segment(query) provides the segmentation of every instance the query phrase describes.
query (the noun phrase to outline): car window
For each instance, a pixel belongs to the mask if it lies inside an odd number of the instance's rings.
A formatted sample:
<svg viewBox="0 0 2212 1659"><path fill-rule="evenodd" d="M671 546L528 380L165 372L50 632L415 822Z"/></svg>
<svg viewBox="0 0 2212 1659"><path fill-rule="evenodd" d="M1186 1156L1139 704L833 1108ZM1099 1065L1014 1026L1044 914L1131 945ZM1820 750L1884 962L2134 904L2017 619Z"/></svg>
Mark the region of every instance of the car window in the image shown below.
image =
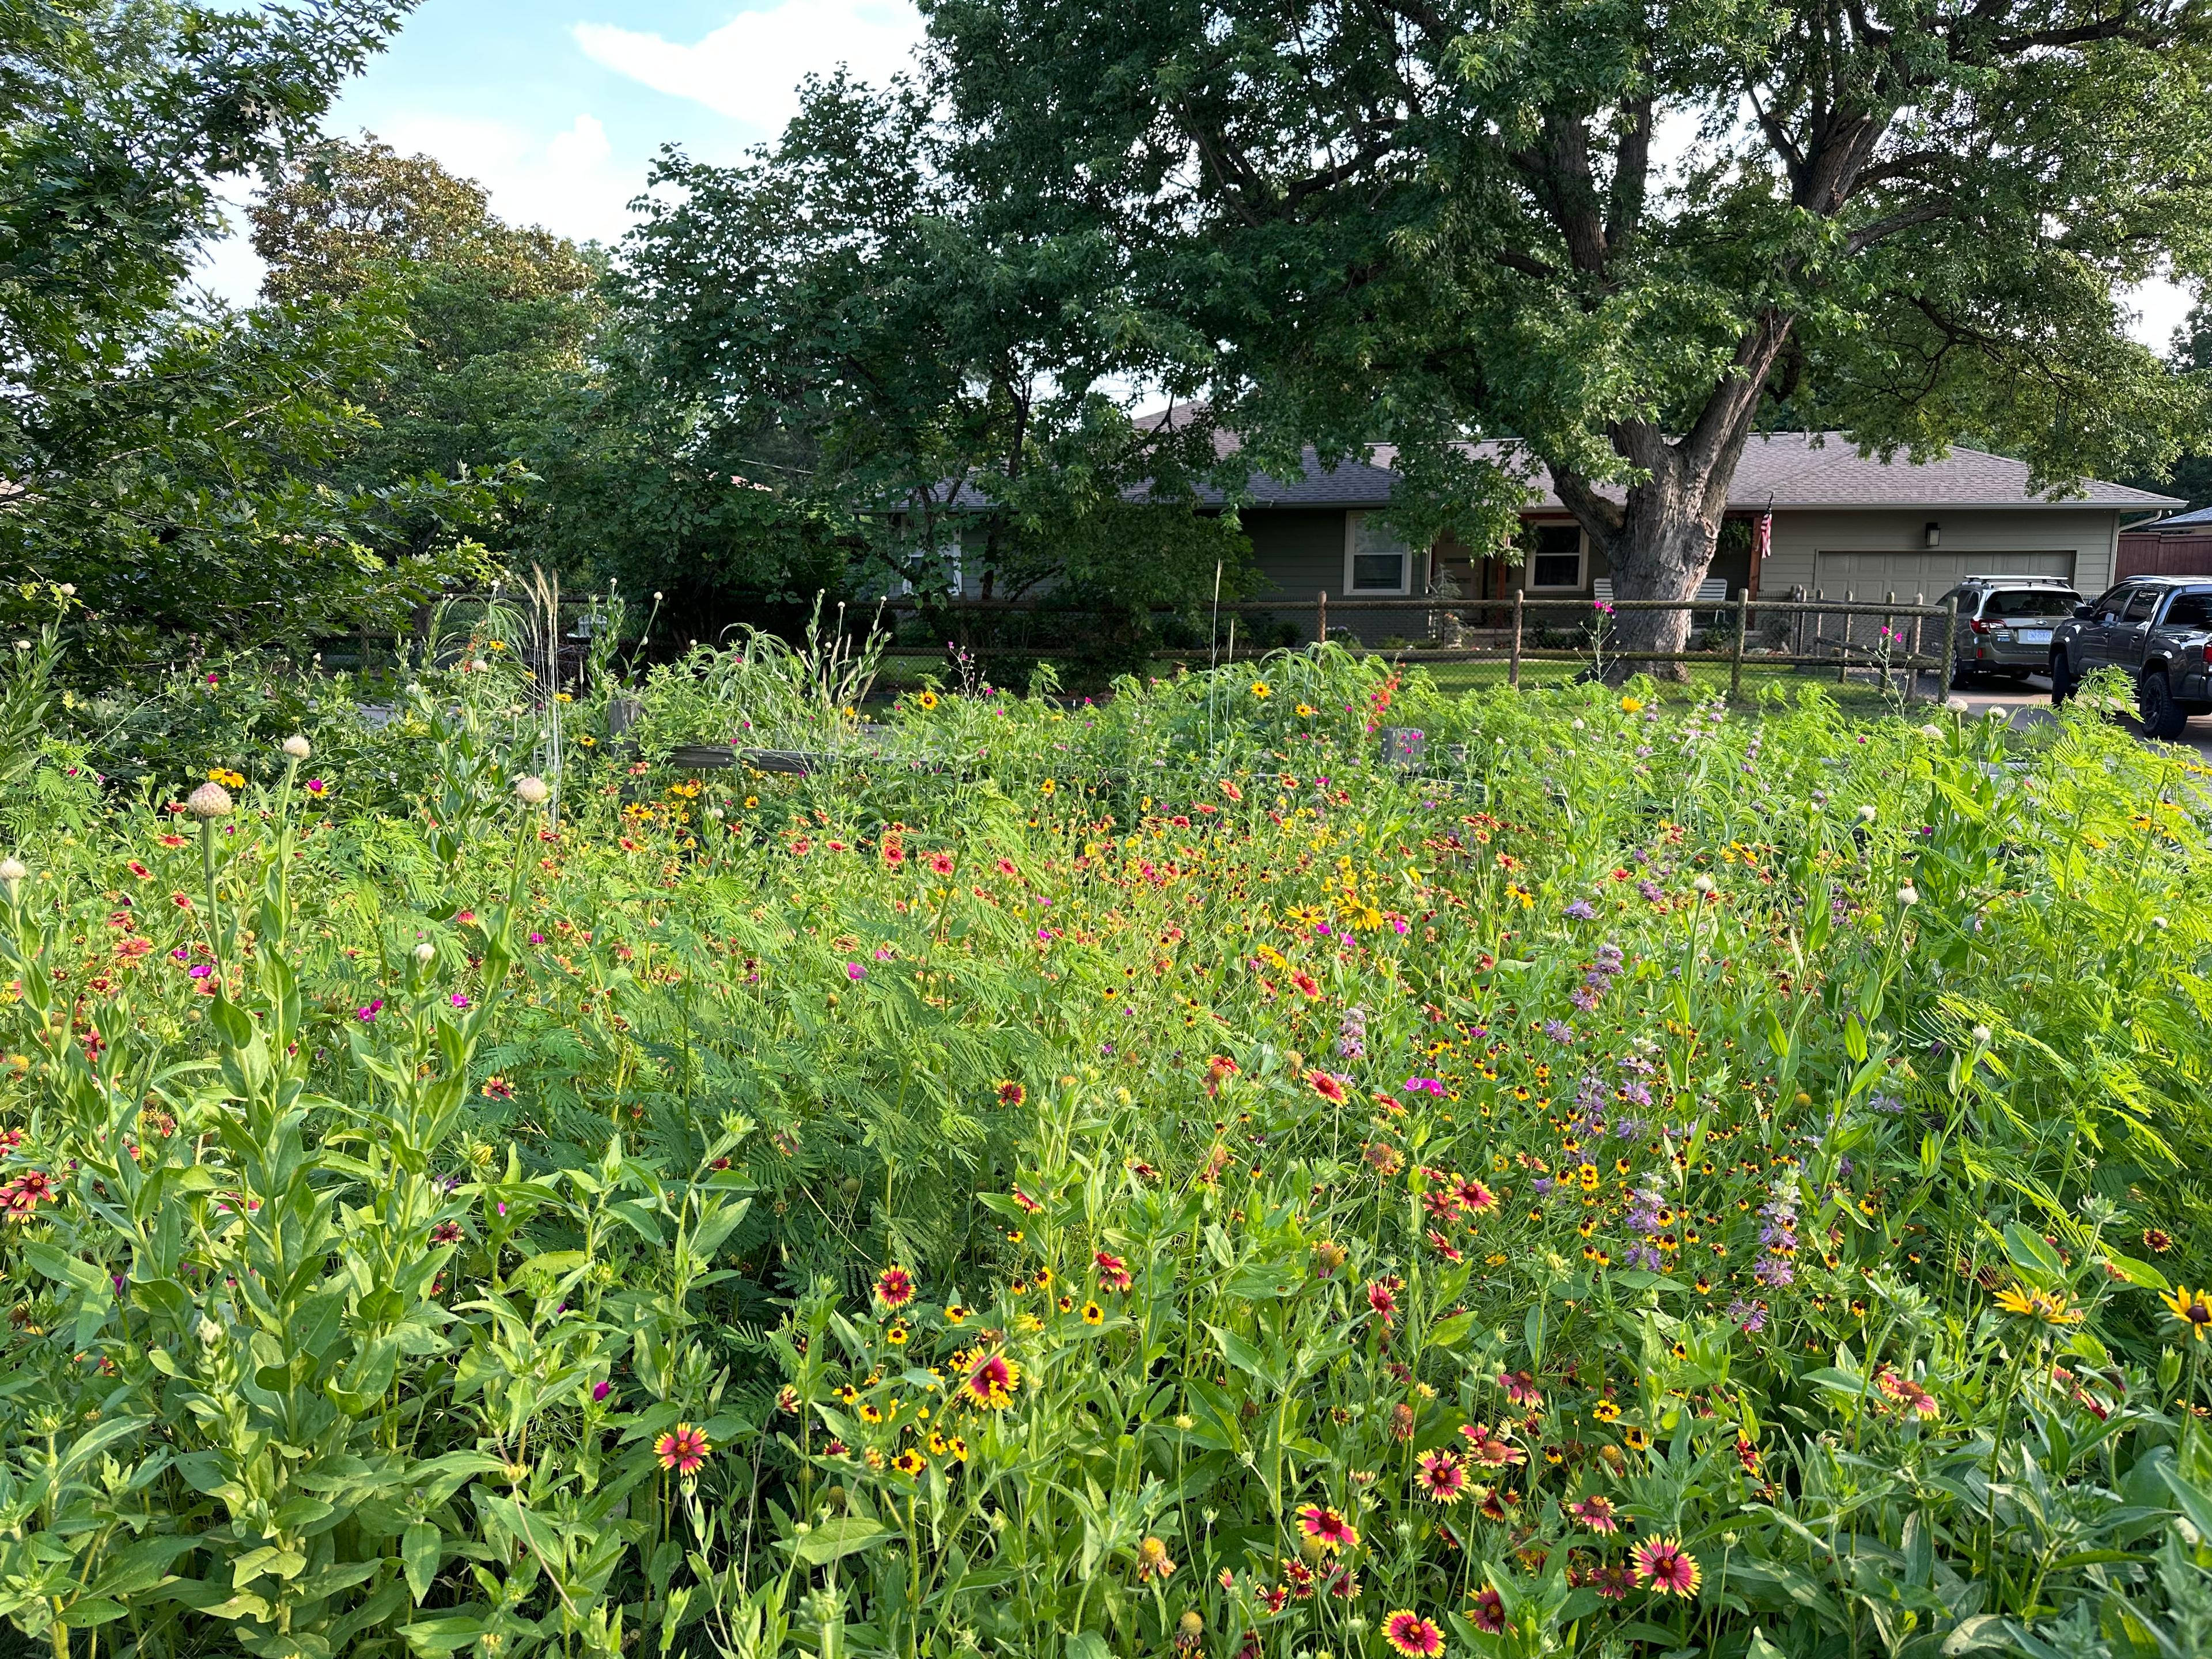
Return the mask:
<svg viewBox="0 0 2212 1659"><path fill-rule="evenodd" d="M1988 617L2060 617L2070 616L2080 597L2066 588L2046 588L1994 590L1982 612Z"/></svg>
<svg viewBox="0 0 2212 1659"><path fill-rule="evenodd" d="M2179 593L2169 604L2163 620L2166 627L2212 628L2212 592L2199 591Z"/></svg>
<svg viewBox="0 0 2212 1659"><path fill-rule="evenodd" d="M2138 590L2130 587L2120 587L2110 591L2096 602L2094 620L2102 623L2110 623L2118 620L2128 602Z"/></svg>
<svg viewBox="0 0 2212 1659"><path fill-rule="evenodd" d="M2148 620L2160 599L2160 590L2149 586L2135 590L2123 620L2131 623Z"/></svg>

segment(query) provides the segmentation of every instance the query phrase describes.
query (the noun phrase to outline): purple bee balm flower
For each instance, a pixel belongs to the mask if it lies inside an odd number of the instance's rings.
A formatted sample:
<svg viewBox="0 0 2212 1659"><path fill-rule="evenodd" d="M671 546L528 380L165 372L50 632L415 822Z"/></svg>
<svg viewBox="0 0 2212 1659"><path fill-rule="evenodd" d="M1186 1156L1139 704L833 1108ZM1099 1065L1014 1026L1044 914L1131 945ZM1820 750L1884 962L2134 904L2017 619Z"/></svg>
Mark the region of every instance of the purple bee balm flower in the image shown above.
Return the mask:
<svg viewBox="0 0 2212 1659"><path fill-rule="evenodd" d="M1756 1334L1764 1329L1768 1316L1765 1304L1738 1298L1732 1301L1726 1310L1728 1317L1747 1334Z"/></svg>
<svg viewBox="0 0 2212 1659"><path fill-rule="evenodd" d="M1588 901L1578 899L1566 906L1564 912L1565 915L1572 919L1585 921L1595 919L1597 914L1595 908Z"/></svg>
<svg viewBox="0 0 2212 1659"><path fill-rule="evenodd" d="M1546 1022L1543 1027L1543 1033L1549 1039L1556 1043L1563 1045L1571 1044L1576 1038L1572 1026L1555 1019Z"/></svg>

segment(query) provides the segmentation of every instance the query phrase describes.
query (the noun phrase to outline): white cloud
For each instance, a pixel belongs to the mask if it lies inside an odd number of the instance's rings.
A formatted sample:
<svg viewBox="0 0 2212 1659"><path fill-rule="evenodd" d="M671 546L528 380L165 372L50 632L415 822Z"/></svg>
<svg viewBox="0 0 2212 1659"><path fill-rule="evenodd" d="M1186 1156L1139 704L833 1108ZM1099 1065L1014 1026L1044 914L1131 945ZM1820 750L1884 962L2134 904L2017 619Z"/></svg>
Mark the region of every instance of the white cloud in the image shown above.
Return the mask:
<svg viewBox="0 0 2212 1659"><path fill-rule="evenodd" d="M507 122L462 116L419 114L388 118L379 126L378 137L402 153L428 154L450 171L483 185L495 215L514 225L539 225L569 239L615 241L632 222L626 204L643 188L643 173L616 161L602 123L588 112L577 114L570 126L544 141Z"/></svg>
<svg viewBox="0 0 2212 1659"><path fill-rule="evenodd" d="M880 85L909 64L911 52L924 36L921 15L908 0L783 0L779 3L741 13L695 43L684 44L611 25L579 22L573 32L580 48L595 61L659 92L691 99L768 137L780 131L798 108L797 85L810 72L828 73L842 63L864 80Z"/></svg>

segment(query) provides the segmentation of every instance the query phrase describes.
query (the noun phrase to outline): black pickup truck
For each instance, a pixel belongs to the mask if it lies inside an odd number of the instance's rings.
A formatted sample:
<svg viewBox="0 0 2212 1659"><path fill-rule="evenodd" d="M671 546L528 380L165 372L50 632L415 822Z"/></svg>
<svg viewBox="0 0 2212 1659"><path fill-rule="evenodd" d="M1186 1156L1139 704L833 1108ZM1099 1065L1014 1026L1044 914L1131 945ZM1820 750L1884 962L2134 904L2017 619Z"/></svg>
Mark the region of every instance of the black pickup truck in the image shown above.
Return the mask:
<svg viewBox="0 0 2212 1659"><path fill-rule="evenodd" d="M2063 702L2092 670L2117 667L2135 680L2140 720L2149 736L2167 740L2181 736L2190 716L2212 714L2212 675L2208 675L2207 647L2212 641L2212 578L2139 575L2117 583L2097 599L2076 606L2073 617L2054 629L2050 659L2052 702Z"/></svg>

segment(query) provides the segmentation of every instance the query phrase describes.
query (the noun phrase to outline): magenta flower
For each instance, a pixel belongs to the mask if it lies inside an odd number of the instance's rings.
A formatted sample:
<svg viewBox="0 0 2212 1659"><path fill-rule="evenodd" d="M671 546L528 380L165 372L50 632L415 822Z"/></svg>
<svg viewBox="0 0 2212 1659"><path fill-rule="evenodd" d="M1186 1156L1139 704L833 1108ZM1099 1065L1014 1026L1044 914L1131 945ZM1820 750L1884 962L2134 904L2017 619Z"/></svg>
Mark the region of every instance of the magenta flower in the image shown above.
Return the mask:
<svg viewBox="0 0 2212 1659"><path fill-rule="evenodd" d="M856 982L865 978L867 971L864 964L855 961L848 963L845 969L848 980Z"/></svg>
<svg viewBox="0 0 2212 1659"><path fill-rule="evenodd" d="M356 1010L357 1018L364 1023L374 1023L385 1005L383 1000L377 999Z"/></svg>
<svg viewBox="0 0 2212 1659"><path fill-rule="evenodd" d="M471 1006L469 998L464 994L456 992L449 999L451 1005L457 1009L465 1009Z"/></svg>

